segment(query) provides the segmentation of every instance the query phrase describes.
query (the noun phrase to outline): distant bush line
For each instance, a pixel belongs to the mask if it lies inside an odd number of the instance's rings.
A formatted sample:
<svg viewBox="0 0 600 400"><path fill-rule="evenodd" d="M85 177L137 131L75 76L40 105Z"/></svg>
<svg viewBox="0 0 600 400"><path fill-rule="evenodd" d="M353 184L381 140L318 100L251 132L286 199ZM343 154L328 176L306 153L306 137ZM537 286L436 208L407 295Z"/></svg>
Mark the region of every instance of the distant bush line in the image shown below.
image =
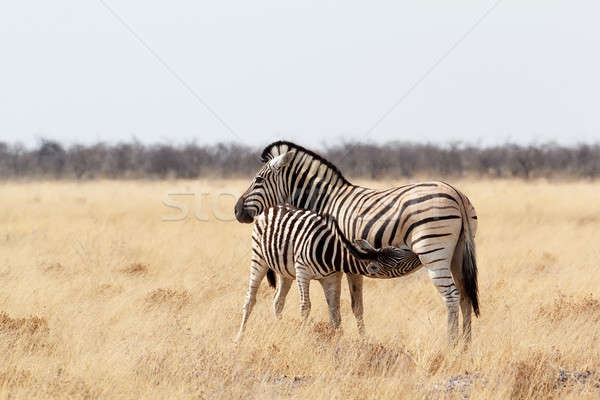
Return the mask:
<svg viewBox="0 0 600 400"><path fill-rule="evenodd" d="M430 144L418 144L393 142L382 145L347 143L324 148L316 151L340 168L347 177L376 179L385 178L408 178L421 175L440 177L476 176L502 178L515 177L528 179L541 177L594 178L600 176L600 144L583 144L572 147L550 144L531 146L508 144L489 147L456 144L443 146ZM253 174L260 165L259 156L262 148L235 144L222 144L203 146L192 144L178 146L166 145L147 145L137 142L115 144L73 145L68 147L51 140L41 140L38 146L32 149L17 145L0 142L0 179L38 178L67 179L135 179L154 178L247 177Z"/></svg>

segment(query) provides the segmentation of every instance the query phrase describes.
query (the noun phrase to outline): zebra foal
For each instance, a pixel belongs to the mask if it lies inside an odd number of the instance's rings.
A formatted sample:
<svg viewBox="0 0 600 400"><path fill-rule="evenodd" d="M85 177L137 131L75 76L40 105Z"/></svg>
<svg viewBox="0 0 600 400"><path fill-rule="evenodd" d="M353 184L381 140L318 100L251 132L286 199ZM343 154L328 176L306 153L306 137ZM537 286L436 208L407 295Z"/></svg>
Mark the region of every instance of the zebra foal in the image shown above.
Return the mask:
<svg viewBox="0 0 600 400"><path fill-rule="evenodd" d="M278 205L267 209L259 216L254 226L252 236L252 256L250 270L250 280L240 328L236 341L240 339L243 333L249 316L255 303L259 285L269 269L274 271L280 279L273 305L275 314L279 318L284 306L286 296L291 286L291 281L296 279L301 297L301 315L304 320L308 317L311 307L309 295L309 284L312 279L318 280L322 286L328 306L331 327L338 328L341 322L339 307L340 303L340 289L342 273L352 270L362 275L383 278L391 278L401 274L397 267L406 265L406 258L412 258L412 252L401 248L388 246L376 250L363 240L351 243L341 231L334 218L327 215L320 215L313 211L300 209L287 205ZM268 282L274 286L272 278Z"/></svg>

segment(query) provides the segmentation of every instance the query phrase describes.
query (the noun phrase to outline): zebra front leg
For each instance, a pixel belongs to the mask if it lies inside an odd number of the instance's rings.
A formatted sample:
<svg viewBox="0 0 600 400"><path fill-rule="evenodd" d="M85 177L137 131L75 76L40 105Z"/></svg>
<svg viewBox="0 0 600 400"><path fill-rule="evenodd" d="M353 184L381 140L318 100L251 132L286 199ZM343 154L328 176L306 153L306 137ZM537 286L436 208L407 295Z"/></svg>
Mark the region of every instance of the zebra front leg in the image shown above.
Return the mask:
<svg viewBox="0 0 600 400"><path fill-rule="evenodd" d="M303 322L306 322L310 313L311 308L311 304L309 294L309 289L311 276L300 266L296 265L296 278L300 294L301 300L300 309Z"/></svg>
<svg viewBox="0 0 600 400"><path fill-rule="evenodd" d="M358 329L360 335L365 335L365 330L363 316L363 276L361 275L346 274L351 300L351 307L356 320L357 325Z"/></svg>
<svg viewBox="0 0 600 400"><path fill-rule="evenodd" d="M256 301L256 295L261 282L265 276L267 271L267 267L263 265L256 260L251 260L249 288L246 297L245 303L243 307L242 320L238 334L235 341L238 342L241 338L245 329L245 326L251 312Z"/></svg>
<svg viewBox="0 0 600 400"><path fill-rule="evenodd" d="M278 282L277 291L273 303L273 307L275 315L279 320L281 318L281 314L285 304L286 297L290 289L292 283L292 279L287 278L280 274L278 274Z"/></svg>
<svg viewBox="0 0 600 400"><path fill-rule="evenodd" d="M319 281L323 289L328 306L331 326L336 329L341 325L340 304L341 282L342 275L341 271L334 274L320 280Z"/></svg>

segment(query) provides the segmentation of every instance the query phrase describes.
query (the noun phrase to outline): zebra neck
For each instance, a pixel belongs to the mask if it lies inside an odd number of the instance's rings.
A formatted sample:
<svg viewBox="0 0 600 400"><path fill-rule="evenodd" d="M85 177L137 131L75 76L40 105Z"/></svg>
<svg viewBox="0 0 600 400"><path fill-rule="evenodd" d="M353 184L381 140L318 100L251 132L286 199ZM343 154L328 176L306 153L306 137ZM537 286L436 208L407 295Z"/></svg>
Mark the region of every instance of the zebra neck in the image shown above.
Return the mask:
<svg viewBox="0 0 600 400"><path fill-rule="evenodd" d="M357 270L359 274L363 275L367 275L368 274L367 271L368 261L357 259L356 262L357 266Z"/></svg>
<svg viewBox="0 0 600 400"><path fill-rule="evenodd" d="M310 210L320 213L327 212L340 194L345 192L355 186L340 178L325 166L319 168L314 168L308 167L290 176L288 183L289 187L289 203L298 208Z"/></svg>
<svg viewBox="0 0 600 400"><path fill-rule="evenodd" d="M358 237L357 229L362 223L360 219L360 209L353 206L362 204L362 198L369 193L374 192L374 190L355 185L350 182L334 167L330 166L328 162L318 159L313 155L303 152L298 152L286 171L283 181L283 190L286 191L287 202L297 208L311 210L321 214L327 214L336 218L343 233L352 240Z"/></svg>
<svg viewBox="0 0 600 400"><path fill-rule="evenodd" d="M351 241L360 238L360 229L362 222L361 206L365 198L375 191L375 190L355 185L346 185L332 192L328 198L328 202L317 212L333 216L337 221L339 229L346 238Z"/></svg>
<svg viewBox="0 0 600 400"><path fill-rule="evenodd" d="M340 229L335 218L328 216L324 216L327 220L328 227L333 235L334 237L334 241L339 245L341 256L342 264L336 266L336 270L356 274L366 274L370 256L355 246Z"/></svg>
<svg viewBox="0 0 600 400"><path fill-rule="evenodd" d="M360 258L355 257L350 254L349 258L345 259L347 260L343 265L341 270L345 273L358 274L363 275L367 275L368 273L367 271L368 261L359 259Z"/></svg>

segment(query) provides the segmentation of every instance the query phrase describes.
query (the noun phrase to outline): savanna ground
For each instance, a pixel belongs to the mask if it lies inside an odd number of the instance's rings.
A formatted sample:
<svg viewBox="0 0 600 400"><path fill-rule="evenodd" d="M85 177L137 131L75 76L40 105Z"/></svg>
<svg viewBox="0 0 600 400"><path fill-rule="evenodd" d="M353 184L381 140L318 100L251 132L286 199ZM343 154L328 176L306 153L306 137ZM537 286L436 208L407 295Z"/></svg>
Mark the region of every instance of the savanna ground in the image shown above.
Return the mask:
<svg viewBox="0 0 600 400"><path fill-rule="evenodd" d="M241 193L248 181L12 182L0 184L0 398L140 398L358 398L600 398L600 183L572 182L463 180L455 183L470 197L479 214L477 240L482 316L474 321L474 342L466 354L446 348L445 306L424 271L393 281L365 280L366 339L359 338L344 282L342 297L343 333L333 335L326 326L327 310L319 284L313 282L311 323L300 325L297 288L291 289L282 321L276 321L271 310L272 291L264 281L245 338L238 347L233 345L247 286L251 226L232 221L233 198L221 195L215 205L196 203L201 192L213 193L203 200L215 200L219 192ZM190 207L188 217L172 222L181 212L162 203L168 193L197 193L169 198ZM385 187L402 182L361 182L372 187Z"/></svg>

